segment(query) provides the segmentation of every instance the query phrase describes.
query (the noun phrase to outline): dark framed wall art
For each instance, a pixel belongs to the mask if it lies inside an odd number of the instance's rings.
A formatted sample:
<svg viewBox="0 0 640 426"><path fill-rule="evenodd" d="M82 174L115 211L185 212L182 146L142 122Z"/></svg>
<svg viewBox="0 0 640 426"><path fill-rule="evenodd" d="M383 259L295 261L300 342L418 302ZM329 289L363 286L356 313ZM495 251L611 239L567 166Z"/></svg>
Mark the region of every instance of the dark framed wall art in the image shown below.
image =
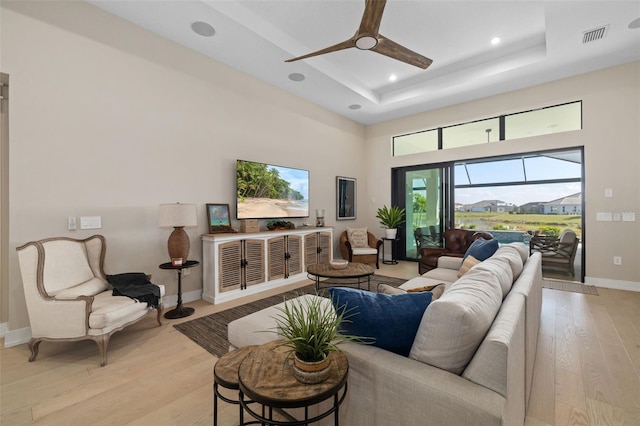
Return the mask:
<svg viewBox="0 0 640 426"><path fill-rule="evenodd" d="M355 178L343 177L338 176L336 179L336 194L337 198L336 207L336 220L352 220L356 219L357 183Z"/></svg>
<svg viewBox="0 0 640 426"><path fill-rule="evenodd" d="M229 204L206 204L208 225L209 229L209 233L215 233L230 232L232 231L231 227L229 211Z"/></svg>

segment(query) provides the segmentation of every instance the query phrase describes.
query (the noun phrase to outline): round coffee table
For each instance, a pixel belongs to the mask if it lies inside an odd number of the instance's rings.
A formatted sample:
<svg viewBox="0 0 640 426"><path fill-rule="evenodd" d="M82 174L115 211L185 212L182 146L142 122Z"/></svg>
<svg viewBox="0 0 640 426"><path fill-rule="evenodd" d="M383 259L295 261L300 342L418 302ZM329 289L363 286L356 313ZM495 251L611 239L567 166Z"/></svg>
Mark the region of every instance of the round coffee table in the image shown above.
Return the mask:
<svg viewBox="0 0 640 426"><path fill-rule="evenodd" d="M361 279L366 277L367 281L368 290L370 290L371 279L375 273L375 268L369 264L349 262L346 268L342 269L335 269L328 263L322 263L309 265L307 269L308 274L315 276L315 288L318 292L320 283L320 278L347 279L357 279L358 290L360 287Z"/></svg>
<svg viewBox="0 0 640 426"><path fill-rule="evenodd" d="M218 398L228 403L239 405L239 401L226 397L219 392L219 386L231 390L239 390L238 377L239 366L249 353L258 346L253 345L236 349L223 355L216 363L214 367L214 417L213 422L214 426L218 426ZM240 425L244 423L243 416L243 410L240 405L239 414Z"/></svg>
<svg viewBox="0 0 640 426"><path fill-rule="evenodd" d="M283 345L282 341L274 341L258 347L251 351L241 363L238 374L239 390L239 400L243 409L253 417L264 424L271 425L305 425L317 421L334 413L334 424L339 425L339 407L343 402L347 392L348 360L342 352L332 352L329 356L331 360L331 374L326 380L318 384L311 385L299 382L294 376L292 364L293 358L290 348ZM308 407L333 397L333 403L330 408L309 419ZM304 408L305 419L297 420L283 409ZM262 404L262 414L258 413L248 406L249 402ZM287 420L273 420L273 414L274 409ZM341 389L343 394L339 395Z"/></svg>

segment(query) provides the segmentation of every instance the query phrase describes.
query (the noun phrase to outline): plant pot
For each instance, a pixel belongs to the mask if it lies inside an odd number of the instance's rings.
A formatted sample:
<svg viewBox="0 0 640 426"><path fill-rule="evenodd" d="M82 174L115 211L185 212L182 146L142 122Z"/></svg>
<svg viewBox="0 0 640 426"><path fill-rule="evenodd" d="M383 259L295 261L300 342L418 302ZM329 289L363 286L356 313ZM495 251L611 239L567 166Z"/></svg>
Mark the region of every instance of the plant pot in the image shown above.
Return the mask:
<svg viewBox="0 0 640 426"><path fill-rule="evenodd" d="M386 229L385 230L385 238L388 239L396 239L397 233L397 228L390 229L388 228Z"/></svg>
<svg viewBox="0 0 640 426"><path fill-rule="evenodd" d="M315 384L320 383L328 378L330 374L330 365L331 361L328 356L324 360L313 362L304 361L298 358L297 353L294 357L294 362L293 369L295 378L302 383L311 384Z"/></svg>

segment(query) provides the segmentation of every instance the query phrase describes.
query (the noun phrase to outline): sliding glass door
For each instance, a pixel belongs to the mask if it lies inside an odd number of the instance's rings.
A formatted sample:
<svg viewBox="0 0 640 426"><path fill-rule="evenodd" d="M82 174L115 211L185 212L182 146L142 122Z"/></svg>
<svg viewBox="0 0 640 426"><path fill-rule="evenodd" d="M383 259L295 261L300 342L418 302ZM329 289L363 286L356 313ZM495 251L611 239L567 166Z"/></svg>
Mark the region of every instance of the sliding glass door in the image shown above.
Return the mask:
<svg viewBox="0 0 640 426"><path fill-rule="evenodd" d="M446 183L450 174L450 167L418 166L396 169L393 173L393 183L394 187L393 204L398 205L406 209L406 222L403 229L399 234L398 253L399 258L408 259L417 259L420 247L430 246L435 247L441 246L441 235L444 230L447 216L445 207L448 199L446 190L450 187Z"/></svg>

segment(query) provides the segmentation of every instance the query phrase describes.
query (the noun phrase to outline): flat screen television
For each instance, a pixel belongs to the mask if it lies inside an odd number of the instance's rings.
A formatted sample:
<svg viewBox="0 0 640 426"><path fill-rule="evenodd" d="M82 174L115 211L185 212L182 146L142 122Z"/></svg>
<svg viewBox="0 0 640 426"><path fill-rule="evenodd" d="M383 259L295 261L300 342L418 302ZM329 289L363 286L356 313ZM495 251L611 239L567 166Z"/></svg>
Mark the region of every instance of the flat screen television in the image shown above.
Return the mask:
<svg viewBox="0 0 640 426"><path fill-rule="evenodd" d="M305 170L237 159L236 172L237 206L236 204L237 219L264 219L287 218L300 218L309 217L309 171Z"/></svg>

